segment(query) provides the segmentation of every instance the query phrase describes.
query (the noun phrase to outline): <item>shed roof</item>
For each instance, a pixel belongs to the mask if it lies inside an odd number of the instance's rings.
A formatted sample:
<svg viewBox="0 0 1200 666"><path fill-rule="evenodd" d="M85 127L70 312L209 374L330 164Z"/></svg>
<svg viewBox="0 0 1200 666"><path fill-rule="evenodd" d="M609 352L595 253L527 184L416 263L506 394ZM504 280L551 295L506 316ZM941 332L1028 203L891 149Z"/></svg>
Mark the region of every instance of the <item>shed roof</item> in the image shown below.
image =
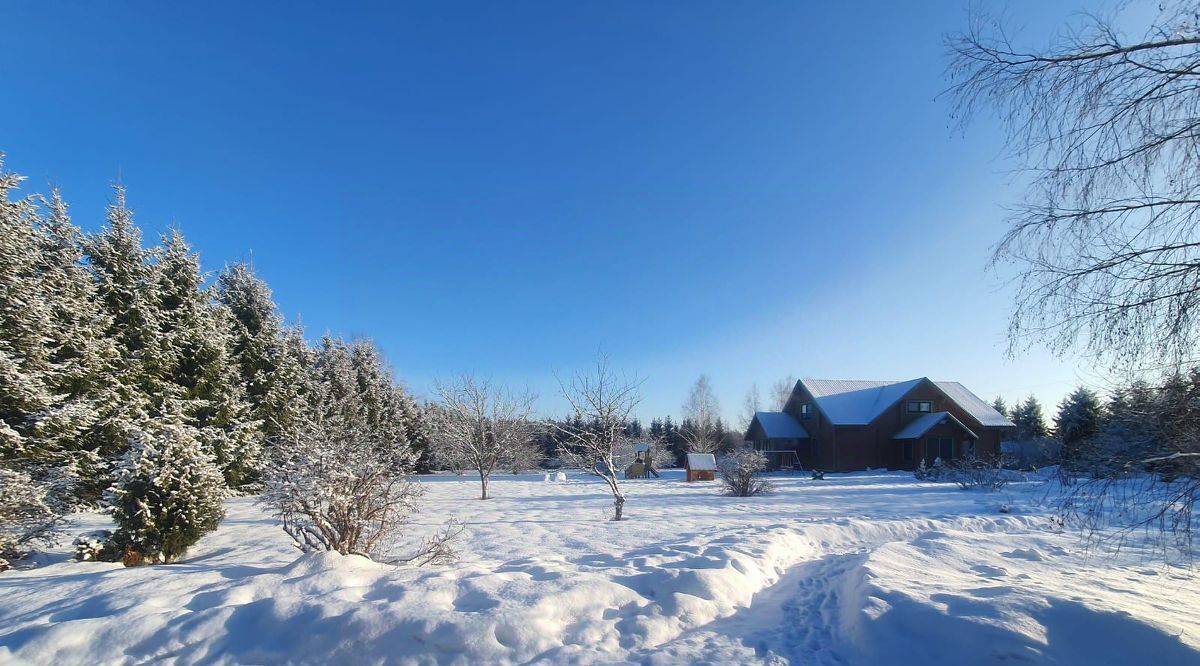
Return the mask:
<svg viewBox="0 0 1200 666"><path fill-rule="evenodd" d="M808 438L809 435L802 425L790 414L783 412L756 412L754 417L760 424L767 438L776 439L795 439Z"/></svg>
<svg viewBox="0 0 1200 666"><path fill-rule="evenodd" d="M711 453L688 453L686 457L687 461L687 467L690 470L707 471L716 471L716 466L715 455Z"/></svg>
<svg viewBox="0 0 1200 666"><path fill-rule="evenodd" d="M892 437L895 439L913 439L921 437L932 428L948 420L956 424L973 439L978 439L977 435L951 414L943 411L923 415L910 422Z"/></svg>

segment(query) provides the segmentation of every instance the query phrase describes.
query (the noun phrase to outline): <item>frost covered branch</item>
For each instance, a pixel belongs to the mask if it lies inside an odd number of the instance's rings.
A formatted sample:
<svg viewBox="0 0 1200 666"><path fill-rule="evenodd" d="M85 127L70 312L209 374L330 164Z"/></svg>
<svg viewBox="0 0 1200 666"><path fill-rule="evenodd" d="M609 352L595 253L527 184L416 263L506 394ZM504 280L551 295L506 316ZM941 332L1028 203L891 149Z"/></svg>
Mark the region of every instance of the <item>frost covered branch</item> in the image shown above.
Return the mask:
<svg viewBox="0 0 1200 666"><path fill-rule="evenodd" d="M535 397L531 393L515 394L507 389L465 374L454 382L439 382L435 388L441 402L431 411L437 459L448 463L455 468L472 468L478 473L481 486L481 499L488 499L489 477L498 466L520 467L520 457L534 457L533 447L539 426L531 419Z"/></svg>
<svg viewBox="0 0 1200 666"><path fill-rule="evenodd" d="M386 559L386 552L416 509L422 489L407 478L414 457L407 448L386 446L366 434L315 421L295 425L281 437L265 478L267 488L261 500L269 506L302 551L326 550Z"/></svg>
<svg viewBox="0 0 1200 666"><path fill-rule="evenodd" d="M717 465L720 478L729 495L741 497L749 497L769 492L773 489L770 481L762 476L762 472L766 469L768 461L765 455L748 447L743 447L730 452L722 456Z"/></svg>

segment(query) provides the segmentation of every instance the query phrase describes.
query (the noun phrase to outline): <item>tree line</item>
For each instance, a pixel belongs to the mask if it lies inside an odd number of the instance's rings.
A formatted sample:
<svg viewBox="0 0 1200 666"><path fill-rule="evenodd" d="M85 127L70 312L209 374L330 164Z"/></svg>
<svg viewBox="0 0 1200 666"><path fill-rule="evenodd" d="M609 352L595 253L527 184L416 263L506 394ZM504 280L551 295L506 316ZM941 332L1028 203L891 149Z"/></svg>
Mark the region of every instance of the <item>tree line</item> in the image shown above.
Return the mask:
<svg viewBox="0 0 1200 666"><path fill-rule="evenodd" d="M372 430L379 446L405 451L411 467L427 456L428 443L423 410L394 377L380 350L369 340L348 341L326 334L316 346L308 343L299 325L285 325L267 284L245 262L233 263L214 276L202 272L199 258L179 230L171 230L147 248L121 185L114 188L100 231L85 234L73 221L61 192L18 196L21 176L0 172L0 473L4 476L2 504L20 515L0 517L25 524L26 529L6 530L0 546L9 556L40 524L79 504L111 506L127 543L164 560L178 553L156 531L170 502L260 488L274 448L318 417ZM198 526L211 522L221 505L209 503L194 519ZM24 505L9 495L26 497Z"/></svg>

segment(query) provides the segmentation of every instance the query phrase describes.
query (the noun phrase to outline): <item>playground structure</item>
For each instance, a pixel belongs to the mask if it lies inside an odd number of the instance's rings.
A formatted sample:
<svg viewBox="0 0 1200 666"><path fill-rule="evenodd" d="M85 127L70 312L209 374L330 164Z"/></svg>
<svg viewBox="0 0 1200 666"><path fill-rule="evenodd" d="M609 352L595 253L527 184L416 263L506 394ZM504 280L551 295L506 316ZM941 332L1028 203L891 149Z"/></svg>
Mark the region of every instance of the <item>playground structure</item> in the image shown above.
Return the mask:
<svg viewBox="0 0 1200 666"><path fill-rule="evenodd" d="M653 462L653 447L647 443L637 443L632 447L636 457L634 462L625 468L625 478L632 479L647 478L650 474L657 478L661 477L658 472L654 467Z"/></svg>

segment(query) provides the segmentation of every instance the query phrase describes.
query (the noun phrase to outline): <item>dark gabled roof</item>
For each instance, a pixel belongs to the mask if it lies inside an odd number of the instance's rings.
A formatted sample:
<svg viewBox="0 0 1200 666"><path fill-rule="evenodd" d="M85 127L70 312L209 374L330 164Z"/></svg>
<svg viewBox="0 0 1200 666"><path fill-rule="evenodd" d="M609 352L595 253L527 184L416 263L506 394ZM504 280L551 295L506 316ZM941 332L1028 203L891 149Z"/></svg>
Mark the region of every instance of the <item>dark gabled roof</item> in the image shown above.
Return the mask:
<svg viewBox="0 0 1200 666"><path fill-rule="evenodd" d="M958 382L932 381L924 377L905 381L841 380L803 379L799 382L813 397L818 409L835 425L868 425L922 382L929 381L953 402L983 426L998 427L1014 427L1010 421Z"/></svg>
<svg viewBox="0 0 1200 666"><path fill-rule="evenodd" d="M774 439L795 439L808 438L809 435L802 425L792 416L784 412L756 412L754 418L760 425L767 438Z"/></svg>
<svg viewBox="0 0 1200 666"><path fill-rule="evenodd" d="M959 382L943 381L934 382L936 386L961 408L968 413L984 426L1005 427L1015 427L1014 423L1006 417L998 412L990 405L978 397Z"/></svg>
<svg viewBox="0 0 1200 666"><path fill-rule="evenodd" d="M948 420L956 424L973 439L978 439L978 436L960 421L948 412L936 412L920 416L907 424L893 436L893 439L915 439L921 437L934 427Z"/></svg>
<svg viewBox="0 0 1200 666"><path fill-rule="evenodd" d="M879 416L921 382L923 378L899 382L860 380L830 380L805 378L799 381L812 396L823 414L835 425L866 425Z"/></svg>

